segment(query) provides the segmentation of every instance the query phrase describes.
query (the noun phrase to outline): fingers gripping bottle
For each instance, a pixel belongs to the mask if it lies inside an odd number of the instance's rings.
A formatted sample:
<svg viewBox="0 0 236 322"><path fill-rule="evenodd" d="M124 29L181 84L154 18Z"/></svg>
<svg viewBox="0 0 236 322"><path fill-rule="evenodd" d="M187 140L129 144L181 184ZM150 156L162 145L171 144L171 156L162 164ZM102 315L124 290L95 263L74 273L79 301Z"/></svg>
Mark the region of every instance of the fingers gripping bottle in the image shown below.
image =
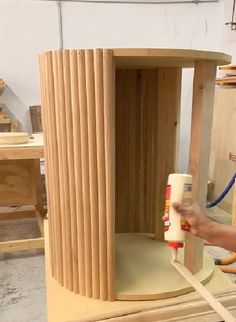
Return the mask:
<svg viewBox="0 0 236 322"><path fill-rule="evenodd" d="M164 237L167 242L168 240L168 245L172 250L172 258L174 261L177 260L178 248L182 248L184 246L185 236L185 231L189 231L189 226L187 222L182 219L180 214L179 214L173 209L172 204L176 202L186 205L190 205L192 202L192 176L185 174L170 174L168 177L168 181L166 189L165 219L164 224Z"/></svg>

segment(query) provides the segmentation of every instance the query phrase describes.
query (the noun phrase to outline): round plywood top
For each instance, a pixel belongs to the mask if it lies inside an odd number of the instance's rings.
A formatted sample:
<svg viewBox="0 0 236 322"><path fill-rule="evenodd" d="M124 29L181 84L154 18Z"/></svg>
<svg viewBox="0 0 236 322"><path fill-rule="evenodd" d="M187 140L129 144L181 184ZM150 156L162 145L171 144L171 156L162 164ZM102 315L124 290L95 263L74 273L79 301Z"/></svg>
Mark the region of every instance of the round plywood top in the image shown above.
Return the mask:
<svg viewBox="0 0 236 322"><path fill-rule="evenodd" d="M168 298L188 293L194 290L191 286L170 263L171 257L171 252L166 243L154 240L152 234L130 233L124 233L120 234L116 234L116 287L118 300L150 300ZM203 283L207 283L212 276L214 269L214 260L206 253L204 253L203 264L203 268L196 274L196 278ZM180 251L179 260L183 263L183 251Z"/></svg>
<svg viewBox="0 0 236 322"><path fill-rule="evenodd" d="M220 52L204 51L200 50L180 49L151 48L147 49L135 48L131 49L125 48L113 49L113 54L116 61L117 67L124 68L133 68L162 67L160 66L169 67L194 67L197 60L198 61L210 61L215 62L218 66L223 65L229 64L231 61L231 56Z"/></svg>
<svg viewBox="0 0 236 322"><path fill-rule="evenodd" d="M28 133L20 132L0 132L0 144L2 145L7 144L5 145L13 144L13 145L17 144L21 144L26 143L29 141L29 137Z"/></svg>
<svg viewBox="0 0 236 322"><path fill-rule="evenodd" d="M163 67L194 67L197 61L203 61L214 62L217 66L226 65L231 63L231 56L221 52L208 51L202 50L183 49L157 48L114 48L110 50L112 50L114 59L116 64L116 68L133 69L141 69ZM42 54L52 53L51 51ZM84 50L82 49L76 49L79 50Z"/></svg>

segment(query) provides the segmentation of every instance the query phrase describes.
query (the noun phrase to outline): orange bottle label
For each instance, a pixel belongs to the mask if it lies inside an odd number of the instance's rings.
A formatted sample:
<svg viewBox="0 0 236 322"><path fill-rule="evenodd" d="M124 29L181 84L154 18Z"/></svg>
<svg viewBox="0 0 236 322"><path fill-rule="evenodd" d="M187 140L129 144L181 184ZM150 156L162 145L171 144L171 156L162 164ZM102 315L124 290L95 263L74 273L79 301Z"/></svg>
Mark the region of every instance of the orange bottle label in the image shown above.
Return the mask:
<svg viewBox="0 0 236 322"><path fill-rule="evenodd" d="M164 217L165 215L164 226L164 230L165 232L169 230L170 223L169 218L170 201L171 191L171 186L169 185L167 185L166 190L166 197L165 206L165 210Z"/></svg>

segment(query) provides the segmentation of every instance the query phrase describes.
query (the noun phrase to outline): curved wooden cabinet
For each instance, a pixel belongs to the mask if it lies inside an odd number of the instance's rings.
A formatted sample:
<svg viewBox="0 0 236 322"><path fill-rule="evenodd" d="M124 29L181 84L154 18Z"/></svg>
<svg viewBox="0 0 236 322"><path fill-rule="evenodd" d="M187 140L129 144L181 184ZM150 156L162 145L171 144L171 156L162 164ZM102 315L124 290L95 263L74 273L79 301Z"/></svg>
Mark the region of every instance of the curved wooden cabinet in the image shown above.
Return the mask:
<svg viewBox="0 0 236 322"><path fill-rule="evenodd" d="M189 170L193 175L193 188L194 198L204 206L206 195L207 171L210 139L216 65L230 63L230 57L224 54L189 50L151 49L81 49L47 52L40 55L40 74L42 101L42 112L45 143L51 262L53 276L60 284L73 291L94 299L111 300L116 299L115 272L115 233L152 233L158 241L163 239L161 216L163 212L166 180L169 173L175 170L180 110L181 72L183 67L195 67L193 90L192 132L190 154ZM185 256L185 265L194 273L202 268L203 246L198 239L191 237L186 241Z"/></svg>

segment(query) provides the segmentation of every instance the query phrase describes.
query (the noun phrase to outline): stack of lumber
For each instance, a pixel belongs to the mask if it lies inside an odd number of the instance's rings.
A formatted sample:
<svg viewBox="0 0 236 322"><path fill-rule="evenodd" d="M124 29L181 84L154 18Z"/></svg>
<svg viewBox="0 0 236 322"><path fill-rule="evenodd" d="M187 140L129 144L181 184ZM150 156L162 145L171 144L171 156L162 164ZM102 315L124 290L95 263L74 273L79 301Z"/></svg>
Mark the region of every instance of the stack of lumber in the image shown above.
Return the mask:
<svg viewBox="0 0 236 322"><path fill-rule="evenodd" d="M221 70L225 71L225 73L222 77L218 78L216 78L216 84L220 86L226 86L235 87L236 85L236 65L226 65L228 66L223 66L219 67L219 70Z"/></svg>

